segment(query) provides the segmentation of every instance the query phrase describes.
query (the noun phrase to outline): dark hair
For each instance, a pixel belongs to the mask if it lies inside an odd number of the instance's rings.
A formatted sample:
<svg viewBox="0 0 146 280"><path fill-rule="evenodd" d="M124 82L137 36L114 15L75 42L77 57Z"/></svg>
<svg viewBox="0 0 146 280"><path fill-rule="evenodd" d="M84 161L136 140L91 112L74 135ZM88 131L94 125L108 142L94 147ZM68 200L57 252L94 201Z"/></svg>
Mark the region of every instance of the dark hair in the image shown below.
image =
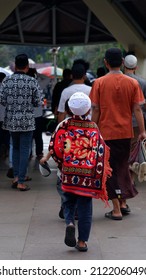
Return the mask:
<svg viewBox="0 0 146 280"><path fill-rule="evenodd" d="M0 84L6 76L6 74L2 72L0 72Z"/></svg>
<svg viewBox="0 0 146 280"><path fill-rule="evenodd" d="M37 73L36 68L29 68L28 72L26 74L32 77L37 78Z"/></svg>
<svg viewBox="0 0 146 280"><path fill-rule="evenodd" d="M72 73L71 69L67 68L66 67L63 71L63 78L66 79L70 79L72 74Z"/></svg>
<svg viewBox="0 0 146 280"><path fill-rule="evenodd" d="M107 50L105 54L105 58L107 62L110 66L114 68L115 67L120 67L122 63L123 56L122 55L122 51L118 48L111 48Z"/></svg>
<svg viewBox="0 0 146 280"><path fill-rule="evenodd" d="M72 73L73 79L77 79L78 80L83 78L86 73L84 66L81 64L74 64L72 67Z"/></svg>
<svg viewBox="0 0 146 280"><path fill-rule="evenodd" d="M78 64L82 64L84 66L85 70L86 73L87 71L88 70L90 65L89 62L88 62L83 59L76 59L75 61L74 59L73 65Z"/></svg>
<svg viewBox="0 0 146 280"><path fill-rule="evenodd" d="M99 67L98 66L97 71L96 73L98 78L104 76L106 73L106 71L104 67Z"/></svg>
<svg viewBox="0 0 146 280"><path fill-rule="evenodd" d="M15 59L15 64L18 69L23 69L29 64L27 55L25 54L20 54L16 56Z"/></svg>

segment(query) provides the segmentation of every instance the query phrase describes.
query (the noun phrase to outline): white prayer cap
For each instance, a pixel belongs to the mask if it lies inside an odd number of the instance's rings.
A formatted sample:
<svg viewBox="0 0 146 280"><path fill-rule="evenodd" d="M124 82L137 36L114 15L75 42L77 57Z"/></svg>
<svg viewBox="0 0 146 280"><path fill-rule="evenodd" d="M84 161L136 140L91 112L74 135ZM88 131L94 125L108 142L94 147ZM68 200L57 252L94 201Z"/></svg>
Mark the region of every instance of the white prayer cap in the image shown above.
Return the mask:
<svg viewBox="0 0 146 280"><path fill-rule="evenodd" d="M91 108L91 101L89 97L85 94L82 92L77 92L73 94L70 98L68 102L68 105L71 111L74 115L81 116L85 115Z"/></svg>
<svg viewBox="0 0 146 280"><path fill-rule="evenodd" d="M133 55L127 55L124 60L124 64L126 68L130 69L134 69L137 65L137 58Z"/></svg>

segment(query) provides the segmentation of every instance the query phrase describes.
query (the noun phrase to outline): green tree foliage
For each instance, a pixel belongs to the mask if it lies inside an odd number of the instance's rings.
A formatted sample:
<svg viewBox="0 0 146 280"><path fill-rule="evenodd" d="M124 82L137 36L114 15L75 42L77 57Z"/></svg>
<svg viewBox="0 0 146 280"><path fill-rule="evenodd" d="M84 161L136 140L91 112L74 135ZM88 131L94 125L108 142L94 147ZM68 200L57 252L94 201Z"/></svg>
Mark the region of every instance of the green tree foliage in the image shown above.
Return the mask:
<svg viewBox="0 0 146 280"><path fill-rule="evenodd" d="M1 45L3 46L0 46L0 65L1 67L5 67L10 64L10 61L14 59L14 55L13 50L10 46Z"/></svg>
<svg viewBox="0 0 146 280"><path fill-rule="evenodd" d="M59 66L60 64L60 67L64 69L65 68L70 68L72 67L72 63L75 55L75 49L72 45L71 47L67 47L61 48L58 54L57 63Z"/></svg>
<svg viewBox="0 0 146 280"><path fill-rule="evenodd" d="M81 58L90 63L90 70L92 70L95 74L97 69L97 68L101 66L104 66L104 55L106 50L111 47L118 47L122 49L123 50L121 45L117 43L110 43L108 44L102 44L92 45L82 46L66 47L62 47L58 53L57 58L57 65L62 68L71 67L73 63L74 60L77 59Z"/></svg>
<svg viewBox="0 0 146 280"><path fill-rule="evenodd" d="M92 70L95 74L97 69L97 68L104 65L104 56L106 49L107 49L114 46L117 47L121 48L123 50L121 45L117 43L111 43L105 44L90 45L82 46L77 46L61 47L59 51L56 58L57 62L57 66L64 69L65 68L71 68L74 60L77 59L81 58L85 60L90 63L90 70ZM42 63L49 62L53 64L54 64L54 59L53 55L50 50L52 48L47 47L27 46L17 46L1 45L0 48L0 65L1 67L5 67L9 65L13 62L16 55L20 53L25 53L29 56L28 57L35 61L37 63Z"/></svg>

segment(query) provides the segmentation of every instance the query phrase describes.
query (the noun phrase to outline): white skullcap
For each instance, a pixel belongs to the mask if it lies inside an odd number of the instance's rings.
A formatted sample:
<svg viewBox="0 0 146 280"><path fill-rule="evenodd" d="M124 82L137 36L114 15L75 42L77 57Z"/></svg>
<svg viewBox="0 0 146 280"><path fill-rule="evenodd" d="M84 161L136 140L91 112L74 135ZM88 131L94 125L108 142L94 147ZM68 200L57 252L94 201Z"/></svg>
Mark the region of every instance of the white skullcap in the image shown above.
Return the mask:
<svg viewBox="0 0 146 280"><path fill-rule="evenodd" d="M133 55L127 55L124 60L124 64L126 68L131 69L135 68L137 65L137 58Z"/></svg>
<svg viewBox="0 0 146 280"><path fill-rule="evenodd" d="M90 109L91 107L91 101L89 97L85 94L82 92L77 92L73 94L70 98L68 102L68 105L71 111L74 115L81 116L85 115Z"/></svg>

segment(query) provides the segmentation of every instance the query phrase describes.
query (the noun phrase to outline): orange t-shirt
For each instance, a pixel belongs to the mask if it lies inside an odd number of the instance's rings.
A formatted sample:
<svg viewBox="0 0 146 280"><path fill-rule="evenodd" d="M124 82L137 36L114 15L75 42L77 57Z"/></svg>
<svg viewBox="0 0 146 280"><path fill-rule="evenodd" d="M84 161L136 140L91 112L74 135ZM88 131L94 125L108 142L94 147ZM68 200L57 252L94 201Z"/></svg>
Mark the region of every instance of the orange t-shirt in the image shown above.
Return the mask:
<svg viewBox="0 0 146 280"><path fill-rule="evenodd" d="M104 76L95 80L92 88L90 93L90 97L93 104L98 105L100 109L100 114L99 121L98 125L101 133L104 139L105 140L109 140L129 138L133 138L132 117L132 112L134 103L143 104L145 101L144 96L142 91L138 83L135 79L129 77L120 72L114 73L110 72Z"/></svg>

